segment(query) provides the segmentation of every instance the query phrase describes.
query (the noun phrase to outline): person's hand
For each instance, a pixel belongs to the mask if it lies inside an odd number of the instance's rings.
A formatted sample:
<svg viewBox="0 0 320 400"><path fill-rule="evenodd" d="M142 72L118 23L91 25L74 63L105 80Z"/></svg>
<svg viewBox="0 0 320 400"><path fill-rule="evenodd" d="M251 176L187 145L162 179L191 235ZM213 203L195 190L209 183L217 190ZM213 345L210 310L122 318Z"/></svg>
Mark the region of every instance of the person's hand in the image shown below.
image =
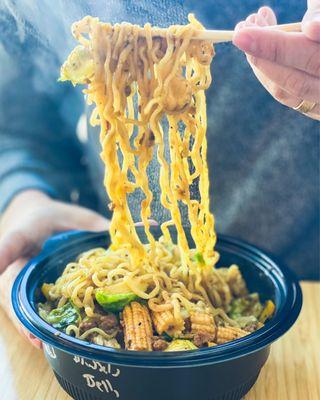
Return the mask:
<svg viewBox="0 0 320 400"><path fill-rule="evenodd" d="M261 29L261 27L278 24L275 15L269 7L263 7L256 13L249 16L246 20L236 25L233 42L237 47L245 52L249 63L258 79L276 100L289 107L297 110L314 119L320 120L320 0L309 0L308 9L302 21L302 32L291 33L283 32L272 29Z"/></svg>
<svg viewBox="0 0 320 400"><path fill-rule="evenodd" d="M28 190L17 195L12 201L1 218L0 229L0 304L20 331L21 328L11 308L11 291L13 283L16 277L29 258L37 254L46 239L56 232L71 230L83 230L102 231L108 229L108 220L95 212L79 206L64 203L50 199L47 195L35 190ZM33 344L39 345L40 341L34 341Z"/></svg>

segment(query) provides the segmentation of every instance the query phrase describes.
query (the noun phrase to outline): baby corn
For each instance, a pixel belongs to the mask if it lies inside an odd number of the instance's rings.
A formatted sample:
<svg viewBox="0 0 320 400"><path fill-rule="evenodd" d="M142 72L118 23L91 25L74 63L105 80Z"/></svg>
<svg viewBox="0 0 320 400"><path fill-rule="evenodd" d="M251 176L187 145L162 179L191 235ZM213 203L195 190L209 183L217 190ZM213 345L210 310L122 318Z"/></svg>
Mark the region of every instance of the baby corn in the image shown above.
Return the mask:
<svg viewBox="0 0 320 400"><path fill-rule="evenodd" d="M198 333L203 332L211 334L215 334L215 325L213 317L211 314L204 312L192 312L190 316L192 333Z"/></svg>
<svg viewBox="0 0 320 400"><path fill-rule="evenodd" d="M125 307L123 311L122 322L124 330L124 335L125 347L127 350L146 351L152 351L152 338L153 334L152 329L152 324L149 312L147 308L143 305L137 302L132 302Z"/></svg>
<svg viewBox="0 0 320 400"><path fill-rule="evenodd" d="M215 341L218 345L219 344L225 343L245 336L250 333L239 328L235 327L222 327L220 326L216 328L216 337Z"/></svg>
<svg viewBox="0 0 320 400"><path fill-rule="evenodd" d="M165 332L169 334L176 334L181 333L184 328L184 324L183 320L180 321L175 319L173 313L170 311L165 311L161 312L152 312L152 317L155 328L158 334L160 335L164 332Z"/></svg>

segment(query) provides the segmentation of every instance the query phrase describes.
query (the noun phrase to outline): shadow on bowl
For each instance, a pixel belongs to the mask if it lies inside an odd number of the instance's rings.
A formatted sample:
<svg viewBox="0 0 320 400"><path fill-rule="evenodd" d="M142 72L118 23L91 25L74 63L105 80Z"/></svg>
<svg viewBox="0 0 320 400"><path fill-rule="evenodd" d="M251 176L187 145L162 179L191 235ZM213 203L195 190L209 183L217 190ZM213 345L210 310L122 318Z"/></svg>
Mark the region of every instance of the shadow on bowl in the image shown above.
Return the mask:
<svg viewBox="0 0 320 400"><path fill-rule="evenodd" d="M41 299L40 287L45 282L54 282L62 272L68 262L76 258L78 254L94 247L107 247L110 243L109 233L69 232L52 237L45 245L39 256L29 262L19 275L13 287L12 296L14 310L22 324L34 335L43 341L45 354L60 384L69 395L78 400L109 399L140 400L240 400L252 387L268 357L271 343L284 334L296 320L302 307L302 294L298 281L287 267L256 247L234 238L220 235L216 247L221 256L218 266L228 266L234 263L238 264L250 291L259 293L262 301L272 299L276 306L275 316L262 328L243 338L214 347L184 352L134 352L103 347L68 336L52 327L40 318L36 310L36 305ZM161 233L159 228L153 227L154 237L159 237ZM145 241L143 228L138 228L139 237Z"/></svg>

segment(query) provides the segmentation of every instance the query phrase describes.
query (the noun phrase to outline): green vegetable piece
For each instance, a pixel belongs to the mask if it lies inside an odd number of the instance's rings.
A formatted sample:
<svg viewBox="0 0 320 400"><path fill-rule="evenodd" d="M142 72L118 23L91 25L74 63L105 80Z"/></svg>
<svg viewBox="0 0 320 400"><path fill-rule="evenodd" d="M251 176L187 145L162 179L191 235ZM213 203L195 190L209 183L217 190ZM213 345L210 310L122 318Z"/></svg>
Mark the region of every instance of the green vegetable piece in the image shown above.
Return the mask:
<svg viewBox="0 0 320 400"><path fill-rule="evenodd" d="M233 319L239 324L239 326L240 328L246 330L250 329L250 331L258 328L258 321L256 317L252 315L250 316L241 316Z"/></svg>
<svg viewBox="0 0 320 400"><path fill-rule="evenodd" d="M177 340L173 340L168 346L166 350L164 350L165 352L174 351L181 351L194 350L199 348L193 344L194 343L189 340L187 340L175 339Z"/></svg>
<svg viewBox="0 0 320 400"><path fill-rule="evenodd" d="M198 252L199 253L195 253L193 259L194 257L194 260L198 262L200 264L204 265L205 263L205 261L202 254Z"/></svg>
<svg viewBox="0 0 320 400"><path fill-rule="evenodd" d="M71 81L73 85L80 84L84 84L93 76L94 72L94 61L92 55L88 49L81 45L79 45L74 48L61 68L59 81Z"/></svg>
<svg viewBox="0 0 320 400"><path fill-rule="evenodd" d="M97 291L95 296L98 303L102 306L105 311L114 312L118 312L122 310L126 305L135 300L139 297L132 293L116 294L112 294L102 291Z"/></svg>
<svg viewBox="0 0 320 400"><path fill-rule="evenodd" d="M61 330L66 329L69 325L73 324L77 324L81 318L79 310L76 306L73 305L71 301L70 301L63 306L55 309L51 311L47 314L45 318L47 322L55 328Z"/></svg>
<svg viewBox="0 0 320 400"><path fill-rule="evenodd" d="M230 306L230 310L228 314L232 319L236 319L240 317L247 316L254 316L258 318L263 308L259 300L259 297L257 293L253 293L243 297L237 298L232 301Z"/></svg>

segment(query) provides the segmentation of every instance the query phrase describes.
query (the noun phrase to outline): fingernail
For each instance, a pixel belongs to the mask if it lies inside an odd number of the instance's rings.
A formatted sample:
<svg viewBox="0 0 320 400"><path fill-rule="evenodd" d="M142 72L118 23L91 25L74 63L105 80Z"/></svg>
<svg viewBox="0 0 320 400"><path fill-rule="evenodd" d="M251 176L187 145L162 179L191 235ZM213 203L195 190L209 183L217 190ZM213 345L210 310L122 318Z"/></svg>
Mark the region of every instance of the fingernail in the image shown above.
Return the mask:
<svg viewBox="0 0 320 400"><path fill-rule="evenodd" d="M257 47L255 39L248 33L240 31L235 37L233 43L239 48L245 52L253 53L255 52Z"/></svg>
<svg viewBox="0 0 320 400"><path fill-rule="evenodd" d="M303 32L312 40L314 40L318 42L320 41L320 14L318 17L314 17L312 21L308 21L304 23L303 28Z"/></svg>
<svg viewBox="0 0 320 400"><path fill-rule="evenodd" d="M244 28L245 27L245 23L246 22L242 21L236 25L234 31L235 29L235 33L236 32Z"/></svg>
<svg viewBox="0 0 320 400"><path fill-rule="evenodd" d="M266 17L268 16L268 10L266 8L262 7L263 8L260 8L258 12L261 16Z"/></svg>

